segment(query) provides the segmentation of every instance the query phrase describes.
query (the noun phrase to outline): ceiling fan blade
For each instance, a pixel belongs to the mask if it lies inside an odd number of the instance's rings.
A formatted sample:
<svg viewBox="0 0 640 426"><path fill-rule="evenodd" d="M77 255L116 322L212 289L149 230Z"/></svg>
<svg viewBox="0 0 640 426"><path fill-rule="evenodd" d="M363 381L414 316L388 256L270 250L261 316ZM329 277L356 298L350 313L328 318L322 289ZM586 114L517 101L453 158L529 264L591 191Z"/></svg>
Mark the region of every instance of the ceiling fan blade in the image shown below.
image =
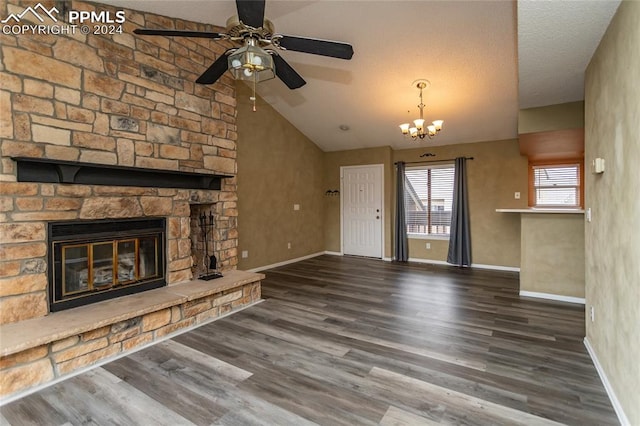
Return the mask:
<svg viewBox="0 0 640 426"><path fill-rule="evenodd" d="M196 81L196 83L203 84L213 84L227 71L228 67L228 62L227 51L216 60Z"/></svg>
<svg viewBox="0 0 640 426"><path fill-rule="evenodd" d="M246 25L256 28L259 28L263 26L265 10L265 0L236 0L236 3L239 20Z"/></svg>
<svg viewBox="0 0 640 426"><path fill-rule="evenodd" d="M339 42L284 35L278 40L278 45L287 50L295 51L343 59L351 59L353 55L353 48L350 44Z"/></svg>
<svg viewBox="0 0 640 426"><path fill-rule="evenodd" d="M279 78L291 89L296 89L306 84L306 81L279 55L273 53L273 58L275 65L275 72L278 78Z"/></svg>
<svg viewBox="0 0 640 426"><path fill-rule="evenodd" d="M134 29L133 33L141 35L162 36L170 36L206 38L213 39L219 39L225 37L224 34L209 32L192 31L184 30L174 30L152 29L139 29Z"/></svg>

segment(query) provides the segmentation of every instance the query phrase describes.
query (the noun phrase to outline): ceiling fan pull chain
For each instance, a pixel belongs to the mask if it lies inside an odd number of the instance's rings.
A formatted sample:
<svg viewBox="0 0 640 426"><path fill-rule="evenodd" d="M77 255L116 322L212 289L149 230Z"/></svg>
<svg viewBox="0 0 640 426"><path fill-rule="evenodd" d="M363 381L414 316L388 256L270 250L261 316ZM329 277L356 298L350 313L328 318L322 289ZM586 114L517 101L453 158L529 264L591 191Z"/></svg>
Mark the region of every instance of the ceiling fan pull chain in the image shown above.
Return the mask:
<svg viewBox="0 0 640 426"><path fill-rule="evenodd" d="M251 98L249 99L253 101L253 106L252 111L255 112L256 112L256 78L257 80L256 74L258 73L254 73L253 86L253 96L249 97Z"/></svg>

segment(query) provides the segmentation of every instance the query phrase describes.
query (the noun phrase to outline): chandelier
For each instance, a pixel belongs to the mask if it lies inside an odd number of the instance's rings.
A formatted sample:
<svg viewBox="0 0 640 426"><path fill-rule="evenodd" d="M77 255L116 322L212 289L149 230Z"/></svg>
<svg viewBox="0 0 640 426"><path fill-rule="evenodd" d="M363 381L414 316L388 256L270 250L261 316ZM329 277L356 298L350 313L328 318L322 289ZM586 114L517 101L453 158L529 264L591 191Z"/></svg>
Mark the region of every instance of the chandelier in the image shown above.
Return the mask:
<svg viewBox="0 0 640 426"><path fill-rule="evenodd" d="M427 80L418 80L413 82L420 92L420 103L418 107L420 111L420 117L414 121L414 124L413 128L409 123L404 123L399 126L403 135L410 135L414 140L418 138L423 139L427 136L431 139L437 135L442 130L443 120L434 120L431 125L424 126L423 110L425 106L423 103L423 89L427 88L431 83Z"/></svg>

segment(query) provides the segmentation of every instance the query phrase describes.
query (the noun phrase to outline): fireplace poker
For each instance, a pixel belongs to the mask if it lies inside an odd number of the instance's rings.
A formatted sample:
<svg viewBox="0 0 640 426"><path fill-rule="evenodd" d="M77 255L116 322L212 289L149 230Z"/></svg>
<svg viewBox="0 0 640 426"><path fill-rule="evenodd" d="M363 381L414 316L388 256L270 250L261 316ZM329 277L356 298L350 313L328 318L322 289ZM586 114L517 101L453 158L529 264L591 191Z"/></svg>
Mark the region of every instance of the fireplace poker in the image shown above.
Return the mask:
<svg viewBox="0 0 640 426"><path fill-rule="evenodd" d="M205 215L204 213L200 215L200 219L201 231L203 239L204 246L203 267L207 269L207 273L208 271L208 266L205 259L209 258L208 251L208 241L207 234L206 217L206 213Z"/></svg>

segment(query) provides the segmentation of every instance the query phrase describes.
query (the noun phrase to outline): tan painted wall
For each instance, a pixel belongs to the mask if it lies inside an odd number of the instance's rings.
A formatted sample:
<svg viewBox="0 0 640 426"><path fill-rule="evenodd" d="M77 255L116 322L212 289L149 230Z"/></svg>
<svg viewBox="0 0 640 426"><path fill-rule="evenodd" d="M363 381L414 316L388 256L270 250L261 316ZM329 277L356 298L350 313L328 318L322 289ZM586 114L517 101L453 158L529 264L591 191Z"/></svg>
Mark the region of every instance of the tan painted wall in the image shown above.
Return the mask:
<svg viewBox="0 0 640 426"><path fill-rule="evenodd" d="M526 109L520 110L518 121L518 134L536 132L580 128L584 128L584 101L573 102Z"/></svg>
<svg viewBox="0 0 640 426"><path fill-rule="evenodd" d="M257 99L257 111L252 113L250 100L251 90L243 83L237 83L238 175L238 206L239 260L238 269L245 270L268 265L324 251L323 234L323 212L325 200L323 183L323 154L321 150L260 98ZM241 252L247 250L249 258L241 258ZM293 204L300 204L300 210L294 211ZM286 248L290 241L291 249Z"/></svg>
<svg viewBox="0 0 640 426"><path fill-rule="evenodd" d="M521 241L521 258L520 291L526 291L584 298L584 214L522 214L521 227L522 236Z"/></svg>
<svg viewBox="0 0 640 426"><path fill-rule="evenodd" d="M592 208L593 218L585 227L586 263L586 304L595 308L595 321L586 320L587 337L630 423L634 425L640 424L640 201L637 191L640 186L640 85L640 2L623 0L586 71L585 90L585 164L589 165L596 156L606 159L606 170L602 175L586 174L586 207Z"/></svg>
<svg viewBox="0 0 640 426"><path fill-rule="evenodd" d="M324 153L324 184L323 193L327 190L340 189L340 167L373 164L384 164L384 192L383 196L384 208L384 249L385 257L391 257L392 250L391 231L392 219L391 215L392 207L391 189L392 185L392 151L390 147L375 148L328 152ZM324 216L324 234L325 250L335 252L341 252L340 227L340 197L326 196L324 200L325 211Z"/></svg>
<svg viewBox="0 0 640 426"><path fill-rule="evenodd" d="M468 191L471 219L472 259L474 264L514 267L520 267L520 217L516 214L497 213L496 208L526 208L527 180L527 158L520 155L517 139L476 143L400 150L393 152L393 162L402 160L407 162L425 160L419 156L428 151L437 155L427 159L447 159L461 156L474 157L474 160L468 162ZM448 246L448 240L412 240L409 245L409 256L413 258L442 261L446 261ZM513 199L516 191L522 193L519 200ZM431 242L431 250L426 250L426 242Z"/></svg>

